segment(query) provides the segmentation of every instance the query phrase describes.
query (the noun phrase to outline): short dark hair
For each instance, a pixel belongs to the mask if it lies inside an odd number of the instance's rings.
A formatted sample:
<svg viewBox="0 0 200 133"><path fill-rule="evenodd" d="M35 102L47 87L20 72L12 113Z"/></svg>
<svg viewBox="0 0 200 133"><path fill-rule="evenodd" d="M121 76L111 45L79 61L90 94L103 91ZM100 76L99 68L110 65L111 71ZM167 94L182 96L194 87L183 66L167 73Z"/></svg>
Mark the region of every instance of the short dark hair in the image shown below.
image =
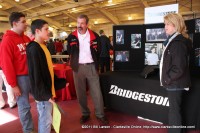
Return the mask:
<svg viewBox="0 0 200 133"><path fill-rule="evenodd" d="M99 33L100 34L104 33L104 31L102 30L100 30Z"/></svg>
<svg viewBox="0 0 200 133"><path fill-rule="evenodd" d="M13 22L18 22L19 21L21 17L25 17L25 14L24 14L20 12L12 12L10 16L9 17L9 21L12 28L13 26Z"/></svg>
<svg viewBox="0 0 200 133"><path fill-rule="evenodd" d="M41 30L39 29L43 29L41 28L46 24L47 24L49 23L42 19L37 19L33 21L32 20L31 26L31 30L32 34L36 35L35 34L35 30L37 29Z"/></svg>
<svg viewBox="0 0 200 133"><path fill-rule="evenodd" d="M88 16L84 14L82 14L77 17L80 18L82 19L82 18L86 19L86 24L88 24L89 20Z"/></svg>
<svg viewBox="0 0 200 133"><path fill-rule="evenodd" d="M154 46L149 49L151 50L155 49L156 51L156 46L155 48Z"/></svg>

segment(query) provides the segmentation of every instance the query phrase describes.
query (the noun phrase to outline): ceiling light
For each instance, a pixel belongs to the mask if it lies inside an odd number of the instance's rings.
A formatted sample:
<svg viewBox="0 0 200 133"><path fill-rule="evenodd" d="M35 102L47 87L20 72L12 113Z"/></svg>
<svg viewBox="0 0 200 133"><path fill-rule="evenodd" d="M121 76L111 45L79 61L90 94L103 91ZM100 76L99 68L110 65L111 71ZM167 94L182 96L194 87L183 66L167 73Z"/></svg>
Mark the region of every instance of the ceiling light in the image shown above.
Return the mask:
<svg viewBox="0 0 200 133"><path fill-rule="evenodd" d="M49 30L52 31L53 31L54 28L50 26L49 25Z"/></svg>
<svg viewBox="0 0 200 133"><path fill-rule="evenodd" d="M129 15L128 18L128 20L132 20L133 19L132 16Z"/></svg>
<svg viewBox="0 0 200 133"><path fill-rule="evenodd" d="M94 24L98 24L98 23L97 19L95 22L94 20Z"/></svg>
<svg viewBox="0 0 200 133"><path fill-rule="evenodd" d="M69 23L69 27L72 27L71 23L70 25Z"/></svg>
<svg viewBox="0 0 200 133"><path fill-rule="evenodd" d="M26 20L28 21L32 21L30 17L29 19Z"/></svg>
<svg viewBox="0 0 200 133"><path fill-rule="evenodd" d="M77 10L77 8L72 8L70 12L70 13L78 11Z"/></svg>
<svg viewBox="0 0 200 133"><path fill-rule="evenodd" d="M117 4L113 4L115 3L111 0L108 0L108 2L107 6L112 6Z"/></svg>
<svg viewBox="0 0 200 133"><path fill-rule="evenodd" d="M47 14L45 15L48 17L51 15Z"/></svg>
<svg viewBox="0 0 200 133"><path fill-rule="evenodd" d="M14 1L19 2L21 0L16 0Z"/></svg>
<svg viewBox="0 0 200 133"><path fill-rule="evenodd" d="M2 5L0 5L0 8L2 8Z"/></svg>

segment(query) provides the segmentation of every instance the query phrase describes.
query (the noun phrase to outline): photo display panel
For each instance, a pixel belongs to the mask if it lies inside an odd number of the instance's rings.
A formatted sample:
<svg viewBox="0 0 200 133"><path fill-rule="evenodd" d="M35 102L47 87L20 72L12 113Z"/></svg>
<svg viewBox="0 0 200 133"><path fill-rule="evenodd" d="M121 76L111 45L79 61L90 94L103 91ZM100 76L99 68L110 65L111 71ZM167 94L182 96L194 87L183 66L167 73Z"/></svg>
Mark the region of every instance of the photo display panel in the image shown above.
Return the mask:
<svg viewBox="0 0 200 133"><path fill-rule="evenodd" d="M145 45L144 47L145 41L145 31L146 33L145 26L143 25L114 25L113 28L113 47L114 51L113 56L113 65L114 71L127 71L132 70L130 71L136 70L140 71L143 69L144 65L144 51Z"/></svg>
<svg viewBox="0 0 200 133"><path fill-rule="evenodd" d="M141 71L148 65L155 65L159 66L161 58L164 48L164 43L167 39L167 36L164 29L165 25L164 23L158 23L156 24L152 24L130 25L114 25L113 28L113 45L114 49L113 56L113 63L114 71L127 71L132 70L137 71ZM194 76L198 75L200 77L199 75L200 71L200 33L199 28L200 18L194 18L196 19L186 20L185 19L185 23L187 28L187 32L189 36L189 37L192 41L192 49L190 57L190 66L191 74ZM127 51L125 55L127 59L122 59L121 54L122 56L122 51ZM117 58L118 51L120 55L119 54ZM137 43L137 42L141 42L142 43Z"/></svg>

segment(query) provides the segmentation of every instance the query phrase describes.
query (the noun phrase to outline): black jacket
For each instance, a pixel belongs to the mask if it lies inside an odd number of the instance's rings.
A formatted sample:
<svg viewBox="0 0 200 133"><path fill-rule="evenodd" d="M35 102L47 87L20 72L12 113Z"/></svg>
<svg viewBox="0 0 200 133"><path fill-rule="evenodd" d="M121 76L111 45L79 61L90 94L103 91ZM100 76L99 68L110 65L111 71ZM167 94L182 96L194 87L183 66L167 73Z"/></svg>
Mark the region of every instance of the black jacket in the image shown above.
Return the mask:
<svg viewBox="0 0 200 133"><path fill-rule="evenodd" d="M27 54L28 68L29 75L31 86L31 93L36 101L48 101L52 96L51 87L52 89L52 84L51 77L48 66L45 54L44 52L38 43L34 41L33 41L29 43L26 50Z"/></svg>
<svg viewBox="0 0 200 133"><path fill-rule="evenodd" d="M113 49L111 43L110 45L110 41L108 37L104 35L102 35L100 36L101 46L101 50L100 57L110 57L109 50L112 49Z"/></svg>
<svg viewBox="0 0 200 133"><path fill-rule="evenodd" d="M47 43L47 47L51 55L55 55L56 53L55 46L53 41Z"/></svg>
<svg viewBox="0 0 200 133"><path fill-rule="evenodd" d="M163 56L163 62L161 79L162 85L166 88L185 88L190 86L191 85L189 67L189 57L192 46L191 40L187 39L180 34L179 34L170 42L166 48L166 49Z"/></svg>
<svg viewBox="0 0 200 133"><path fill-rule="evenodd" d="M79 53L79 42L78 37L77 30L73 32L68 36L67 40L68 42L68 47L70 58L70 64L73 70L73 71L77 72L78 71ZM91 54L95 64L96 69L98 70L98 62L100 51L101 47L100 49L100 42L98 34L94 32L89 29L88 29L90 36L90 46Z"/></svg>

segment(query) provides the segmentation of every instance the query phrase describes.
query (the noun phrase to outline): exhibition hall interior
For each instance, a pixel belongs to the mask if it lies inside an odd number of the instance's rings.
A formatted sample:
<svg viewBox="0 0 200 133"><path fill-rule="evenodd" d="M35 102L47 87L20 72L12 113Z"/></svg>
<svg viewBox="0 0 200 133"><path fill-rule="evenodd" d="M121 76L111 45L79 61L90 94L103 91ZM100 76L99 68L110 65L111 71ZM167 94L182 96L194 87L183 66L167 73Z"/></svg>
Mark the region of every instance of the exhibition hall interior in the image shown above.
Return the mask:
<svg viewBox="0 0 200 133"><path fill-rule="evenodd" d="M123 132L132 133L170 133L169 130L173 126L169 126L169 111L170 107L167 89L162 86L161 76L163 71L161 71L165 50L169 41L171 36L166 33L164 20L164 16L171 13L177 13L181 15L187 28L187 33L191 42L191 49L187 59L187 63L191 84L188 91L182 92L181 107L181 126L176 128L184 129L185 133L200 133L200 93L200 0L0 0L0 69L0 78L2 85L0 85L0 133L21 133L25 132L23 122L20 122L19 109L18 101L20 96L16 96L16 92L12 92L16 101L14 105L10 107L9 100L9 95L7 87L10 86L14 91L14 86L10 84L9 79L6 74L14 70L8 70L2 62L6 62L7 57L3 57L1 53L6 53L4 35L7 34L7 30L15 32L14 28L10 26L10 21L9 16L14 12L19 12L23 13L27 24L22 36L28 36L31 41L37 42L36 37L31 33L32 27L32 22L38 19L45 20L48 24L48 40L44 41L45 46L48 50L52 64L52 72L54 76L55 88L60 88L55 90L55 96L53 100L51 116L52 116L52 123L50 133L111 133L119 133ZM102 53L97 54L98 58L94 58L94 52L97 52L95 42L88 40L89 47L80 52L84 45L80 44L85 40L78 40L82 37L78 21L81 14L87 15L90 21L86 26L87 34L91 34L85 38L100 37L97 39L98 49L106 48L108 55L102 58ZM32 115L34 128L33 132L40 133L39 128L40 127L38 102L30 92L28 100L31 107L30 111ZM96 96L99 92L103 100L102 107L105 119L98 119ZM87 67L92 65L96 67L87 72L90 76L83 79L84 83L78 81L81 68ZM80 63L87 56L81 57L89 48L92 62ZM88 105L89 111L89 117L83 118L83 109L82 105L83 101ZM97 76L97 84L93 85L93 90L90 78L91 74ZM106 36L110 46L103 46L102 36ZM81 93L76 91L84 86L84 96L80 97ZM14 56L10 60L15 63L16 54L13 48L11 49ZM76 72L75 63L79 58L78 70ZM47 64L50 73L49 61L46 56ZM13 79L18 79L19 75L16 73ZM86 101L80 99L86 96ZM41 59L35 59L37 63ZM25 65L29 66L29 60ZM98 91L94 90L97 88L101 89ZM42 76L42 71L38 77ZM105 120L110 122L105 124ZM76 39L81 42L75 42ZM30 47L26 44L27 49ZM32 71L28 71L27 75Z"/></svg>

